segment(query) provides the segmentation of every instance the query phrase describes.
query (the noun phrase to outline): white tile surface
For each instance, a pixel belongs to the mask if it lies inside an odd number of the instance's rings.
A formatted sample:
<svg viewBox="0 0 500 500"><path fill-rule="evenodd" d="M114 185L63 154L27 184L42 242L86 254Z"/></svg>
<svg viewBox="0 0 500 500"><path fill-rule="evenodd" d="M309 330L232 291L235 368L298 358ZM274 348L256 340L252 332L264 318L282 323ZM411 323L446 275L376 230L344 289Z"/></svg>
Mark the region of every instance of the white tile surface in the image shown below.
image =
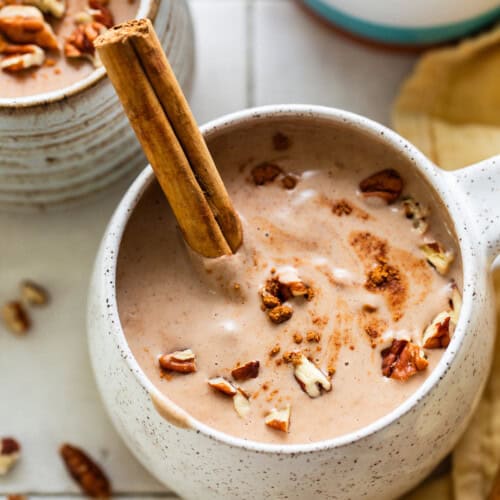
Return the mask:
<svg viewBox="0 0 500 500"><path fill-rule="evenodd" d="M195 78L190 101L197 119L200 124L217 117L246 107L246 27L245 23L246 3L238 0L192 0L190 3L192 7L196 38L196 55Z"/></svg>
<svg viewBox="0 0 500 500"><path fill-rule="evenodd" d="M342 37L310 15L294 1L274 1L264 0L255 3L253 63L254 67L255 101L256 105L276 103L298 103L319 104L342 108L362 114L386 124L389 122L389 112L392 100L402 79L408 72L415 60L415 56L369 48Z"/></svg>

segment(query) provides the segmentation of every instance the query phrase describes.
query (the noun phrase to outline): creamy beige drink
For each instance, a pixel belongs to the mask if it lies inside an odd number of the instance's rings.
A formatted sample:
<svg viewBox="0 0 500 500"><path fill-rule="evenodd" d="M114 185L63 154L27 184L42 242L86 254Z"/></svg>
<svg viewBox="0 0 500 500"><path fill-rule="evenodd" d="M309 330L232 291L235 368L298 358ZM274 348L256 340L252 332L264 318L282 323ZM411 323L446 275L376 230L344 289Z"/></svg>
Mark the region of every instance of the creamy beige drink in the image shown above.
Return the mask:
<svg viewBox="0 0 500 500"><path fill-rule="evenodd" d="M208 143L243 223L244 242L236 255L212 260L197 257L185 245L162 193L156 183L148 189L129 221L120 250L117 275L117 296L120 317L130 348L143 370L161 392L203 423L237 437L271 443L305 443L331 438L359 429L396 408L424 382L440 359L453 334L458 315L461 278L459 257L442 209L436 203L423 181L409 174L409 162L378 141L336 127L290 125L277 129L272 123L252 132L213 139Z"/></svg>
<svg viewBox="0 0 500 500"><path fill-rule="evenodd" d="M8 3L0 7L0 97L16 97L29 96L66 87L89 75L95 68L100 66L91 43L96 36L114 24L135 18L139 0L27 0L22 3ZM37 32L30 31L33 24Z"/></svg>

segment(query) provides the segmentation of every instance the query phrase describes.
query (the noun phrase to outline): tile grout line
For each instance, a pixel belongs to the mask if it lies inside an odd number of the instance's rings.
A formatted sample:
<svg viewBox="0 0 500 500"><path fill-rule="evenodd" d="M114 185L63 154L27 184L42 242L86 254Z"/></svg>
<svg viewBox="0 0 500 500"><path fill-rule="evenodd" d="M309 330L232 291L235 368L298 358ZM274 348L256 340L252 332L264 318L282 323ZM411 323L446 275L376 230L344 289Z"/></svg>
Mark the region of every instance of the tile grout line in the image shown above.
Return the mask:
<svg viewBox="0 0 500 500"><path fill-rule="evenodd" d="M247 108L255 106L255 91L254 87L255 83L255 79L254 70L255 70L254 57L255 53L254 48L254 37L255 13L254 0L246 0L245 13L246 18L245 21L245 49L246 63L245 67L246 77L246 106Z"/></svg>

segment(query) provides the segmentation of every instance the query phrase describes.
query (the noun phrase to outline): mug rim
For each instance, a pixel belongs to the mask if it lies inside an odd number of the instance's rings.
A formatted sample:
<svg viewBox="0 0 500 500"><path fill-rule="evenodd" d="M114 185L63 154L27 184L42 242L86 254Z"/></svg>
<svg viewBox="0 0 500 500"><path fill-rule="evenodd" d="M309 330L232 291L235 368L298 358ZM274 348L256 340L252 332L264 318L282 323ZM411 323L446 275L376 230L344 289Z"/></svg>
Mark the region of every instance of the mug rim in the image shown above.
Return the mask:
<svg viewBox="0 0 500 500"><path fill-rule="evenodd" d="M121 356L142 387L150 396L165 402L178 415L182 416L188 424L187 429L195 431L223 444L256 452L286 454L308 453L342 447L362 440L388 427L406 414L431 392L448 371L461 347L466 333L466 319L472 315L473 286L465 286L473 283L473 267L470 263L472 253L466 250L472 248L467 224L457 224L457 216L465 216L460 210L456 195L452 196L446 173L433 164L425 155L409 142L387 127L361 115L336 108L314 105L292 104L281 104L256 107L228 114L202 125L200 129L205 137L224 129L259 120L289 115L296 118L319 118L338 123L344 123L378 137L383 136L385 142L410 159L416 169L432 187L442 202L453 224L458 247L462 258L463 302L458 323L449 344L435 368L419 388L393 410L367 425L349 433L332 438L309 443L289 444L274 444L239 438L210 427L191 415L157 388L146 375L139 365L128 344L120 319L116 297L116 274L119 251L124 232L131 215L147 189L155 179L154 173L149 165L141 172L120 201L109 223L102 243L104 267L109 273L111 279L103 280L105 291L104 296L108 304L106 316L117 327L109 332L114 336Z"/></svg>
<svg viewBox="0 0 500 500"><path fill-rule="evenodd" d="M32 95L16 97L0 97L0 109L21 108L26 108L39 106L43 106L60 101L79 94L84 91L98 84L106 75L106 70L103 65L92 70L92 72L85 77L69 85L56 89ZM140 0L134 19L139 19L143 17L150 17L155 11L158 0Z"/></svg>

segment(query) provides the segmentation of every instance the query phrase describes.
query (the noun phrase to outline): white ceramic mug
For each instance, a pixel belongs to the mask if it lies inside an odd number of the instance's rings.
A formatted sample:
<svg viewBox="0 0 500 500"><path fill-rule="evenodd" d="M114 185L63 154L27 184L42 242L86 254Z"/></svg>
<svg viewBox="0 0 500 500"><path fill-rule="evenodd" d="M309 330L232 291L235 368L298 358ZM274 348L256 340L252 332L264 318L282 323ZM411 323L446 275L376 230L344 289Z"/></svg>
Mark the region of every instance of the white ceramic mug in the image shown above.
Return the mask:
<svg viewBox="0 0 500 500"><path fill-rule="evenodd" d="M17 98L0 98L0 210L27 211L65 206L85 200L91 195L102 191L144 165L146 161L116 94L106 75L105 67L100 67L86 77L70 86L41 94ZM136 17L150 17L164 49L185 92L189 92L192 77L194 57L194 40L192 23L186 0L140 0Z"/></svg>
<svg viewBox="0 0 500 500"><path fill-rule="evenodd" d="M147 378L132 355L120 324L115 293L115 277L119 248L127 221L145 190L154 180L152 169L146 168L131 187L119 205L105 233L96 262L89 295L88 325L91 359L102 397L116 427L130 449L151 473L182 496L191 499L249 498L390 499L402 494L423 479L450 451L465 428L479 399L490 368L494 338L494 304L489 270L492 260L500 251L500 156L455 172L441 171L412 145L392 131L366 118L332 108L305 106L270 106L240 112L213 121L201 128L209 145L211 140L235 133L251 134L259 124L276 123L277 128L293 120L301 126L320 122L325 126L346 127L361 140L367 136L377 138L412 163L415 172L435 193L450 217L459 244L463 266L463 304L459 322L450 343L438 365L419 389L394 411L355 432L325 441L301 445L275 445L242 440L215 430L196 420L160 393ZM165 419L156 410L152 400L164 408Z"/></svg>

